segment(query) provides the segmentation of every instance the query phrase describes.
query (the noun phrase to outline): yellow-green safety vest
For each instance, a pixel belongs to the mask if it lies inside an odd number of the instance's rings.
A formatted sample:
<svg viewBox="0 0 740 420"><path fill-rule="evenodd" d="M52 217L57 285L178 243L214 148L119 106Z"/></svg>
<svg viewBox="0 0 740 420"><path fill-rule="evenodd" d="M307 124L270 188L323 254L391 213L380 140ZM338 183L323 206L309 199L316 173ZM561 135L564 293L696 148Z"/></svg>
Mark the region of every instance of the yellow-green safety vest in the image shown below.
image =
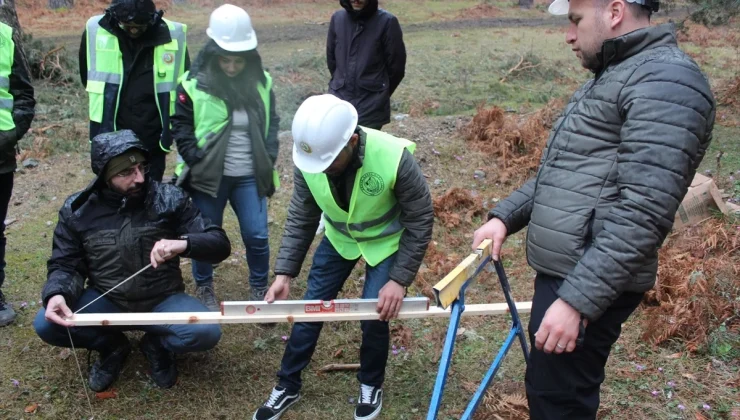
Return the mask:
<svg viewBox="0 0 740 420"><path fill-rule="evenodd" d="M94 122L102 124L104 115L110 115L113 132L116 130L116 120L123 78L123 63L121 50L116 36L100 26L99 22L104 15L98 15L89 19L86 24L87 34L87 81L86 88L89 98L89 119ZM164 133L169 137L169 117L174 114L175 91L178 79L185 71L185 60L187 25L162 19L167 25L170 32L171 41L163 45L159 45L154 48L154 65L153 69L154 77L155 100L160 116ZM104 94L106 85L112 85L116 87L117 93L115 104L111 103L106 104ZM167 113L161 112L163 107L160 103L160 94L168 94L169 102L166 106ZM160 146L164 151L169 152L169 148L164 146L160 142Z"/></svg>
<svg viewBox="0 0 740 420"><path fill-rule="evenodd" d="M12 114L14 102L13 96L9 93L10 81L10 77L14 60L14 43L12 37L12 28L4 23L0 22L0 131L8 131L14 129L15 125Z"/></svg>
<svg viewBox="0 0 740 420"><path fill-rule="evenodd" d="M185 72L182 77L181 84L193 103L193 111L195 134L198 148L204 148L211 139L217 138L229 123L230 115L226 103L219 98L197 89L197 78L188 78L190 72ZM270 93L273 83L270 73L264 71L266 82L257 84L257 89L264 106L265 116L264 138L266 141L270 128ZM273 170L273 180L276 190L280 185L278 171ZM180 176L185 166L185 162L179 162L176 167L175 174Z"/></svg>
<svg viewBox="0 0 740 420"><path fill-rule="evenodd" d="M406 149L413 153L416 146L413 142L375 130L362 127L366 137L364 160L356 175L348 212L343 209L335 202L326 174L302 173L315 200L324 213L325 224L325 234L338 253L347 260L353 260L362 256L370 266L375 266L397 251L399 247L400 238L404 229L400 222L401 209L394 192L397 173L403 152Z"/></svg>

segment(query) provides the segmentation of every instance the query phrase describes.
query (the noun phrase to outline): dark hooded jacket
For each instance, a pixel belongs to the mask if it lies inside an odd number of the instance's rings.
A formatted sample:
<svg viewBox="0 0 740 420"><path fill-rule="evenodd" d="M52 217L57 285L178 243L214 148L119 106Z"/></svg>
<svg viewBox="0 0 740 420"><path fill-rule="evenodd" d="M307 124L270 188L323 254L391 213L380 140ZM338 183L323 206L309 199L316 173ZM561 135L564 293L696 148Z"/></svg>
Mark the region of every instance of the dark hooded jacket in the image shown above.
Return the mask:
<svg viewBox="0 0 740 420"><path fill-rule="evenodd" d="M367 4L359 13L353 10L349 0L341 0L340 4L344 9L334 13L330 22L327 41L327 65L332 77L329 86L329 93L349 102L355 107L359 115L359 125L378 128L390 121L390 98L405 76L406 51L401 28L397 18L387 11L378 8L378 0L368 0Z"/></svg>
<svg viewBox="0 0 740 420"><path fill-rule="evenodd" d="M211 63L221 51L215 42L209 41L199 54L187 76L187 80L197 78L196 89L223 100L228 108L229 123L218 137L210 139L202 149L197 146L198 140L195 136L196 125L193 101L180 83L176 89L177 97L175 108L175 115L171 118L173 136L177 145L178 152L188 166L177 183L187 190L197 190L213 196L217 194L224 167L224 161L232 124L233 111L232 106L222 92L223 88L215 85L215 75L211 74ZM264 136L266 121L264 105L261 100L253 101L251 106L246 106L249 122L249 131L255 176L259 197L271 197L276 187L273 182L273 169L277 158L279 146L278 135L280 120L276 110L274 90L270 90L270 119L267 137Z"/></svg>
<svg viewBox="0 0 740 420"><path fill-rule="evenodd" d="M154 48L169 43L172 39L166 22L157 18L155 25L135 40L126 35L118 26L117 21L107 12L99 21L100 27L115 35L118 39L123 61L123 78L115 124L116 129L131 129L150 151L161 153L160 145L169 148L172 142L169 126L164 132L155 96L158 94L154 91ZM87 86L87 30L82 34L79 52L79 66L80 78L83 86ZM90 121L90 139L101 133L113 131L113 117L104 114L102 124ZM115 101L118 94L117 89L110 89L116 85L107 85L105 93L106 101ZM185 70L189 70L190 64L189 53L185 49ZM166 100L167 94L160 94L160 103Z"/></svg>
<svg viewBox="0 0 740 420"><path fill-rule="evenodd" d="M162 239L188 239L188 248L182 256L212 263L222 262L230 253L230 243L224 231L203 217L184 191L172 184L161 184L147 177L145 195L139 199L129 198L108 188L102 177L106 165L112 158L134 148L149 153L130 130L97 135L92 142L91 156L92 170L97 176L86 189L69 197L60 211L54 233L52 255L47 264L48 271L47 280L42 292L44 307L52 296L62 294L71 307L83 292L85 285L102 293L109 290L149 264L151 251L155 243ZM184 291L179 258L175 257L162 264L157 269L149 268L106 296L124 311L147 312L168 296Z"/></svg>
<svg viewBox="0 0 740 420"><path fill-rule="evenodd" d="M15 126L14 130L4 131L0 131L0 174L12 172L16 169L16 146L18 142L27 132L30 127L35 114L35 108L34 89L31 84L30 77L23 65L22 56L23 53L19 45L16 44L14 50L14 56L9 79L8 91L13 98L13 108L12 113Z"/></svg>

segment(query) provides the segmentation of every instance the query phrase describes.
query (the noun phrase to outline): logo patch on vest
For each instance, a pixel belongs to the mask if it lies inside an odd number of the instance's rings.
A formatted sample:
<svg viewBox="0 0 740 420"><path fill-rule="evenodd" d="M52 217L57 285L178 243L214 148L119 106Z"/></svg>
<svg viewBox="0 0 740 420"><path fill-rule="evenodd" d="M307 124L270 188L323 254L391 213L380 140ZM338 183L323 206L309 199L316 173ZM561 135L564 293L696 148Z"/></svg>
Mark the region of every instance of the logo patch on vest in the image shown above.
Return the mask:
<svg viewBox="0 0 740 420"><path fill-rule="evenodd" d="M162 58L163 62L167 64L171 64L174 60L174 55L171 53L167 52L163 54Z"/></svg>
<svg viewBox="0 0 740 420"><path fill-rule="evenodd" d="M378 174L374 172L369 172L364 174L363 174L360 180L360 190L365 194L369 196L377 196L383 191L384 187L384 183L382 177Z"/></svg>
<svg viewBox="0 0 740 420"><path fill-rule="evenodd" d="M311 148L307 143L303 142L302 141L299 145L300 147L305 153L310 154L312 153L312 149Z"/></svg>

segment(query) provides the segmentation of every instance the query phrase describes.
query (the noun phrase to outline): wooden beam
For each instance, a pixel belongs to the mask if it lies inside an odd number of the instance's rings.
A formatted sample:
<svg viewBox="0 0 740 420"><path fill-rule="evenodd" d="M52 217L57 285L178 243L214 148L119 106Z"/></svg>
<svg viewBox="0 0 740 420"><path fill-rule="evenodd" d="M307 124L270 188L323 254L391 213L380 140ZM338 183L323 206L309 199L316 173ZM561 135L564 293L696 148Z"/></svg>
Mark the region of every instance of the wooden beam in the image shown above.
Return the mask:
<svg viewBox="0 0 740 420"><path fill-rule="evenodd" d="M285 315L251 315L247 314L226 316L218 312L124 313L93 313L77 314L68 319L77 326L119 326L142 325L191 324L265 323L288 322L312 322L378 320L379 314L372 310L371 312L325 313L316 313ZM463 316L481 316L507 314L509 310L506 303L496 303L492 304L476 304L466 305ZM429 318L444 318L450 316L450 311L436 307L432 307L427 310L417 310L401 311L398 319ZM531 309L531 302L519 302L516 309L521 313L529 313Z"/></svg>
<svg viewBox="0 0 740 420"><path fill-rule="evenodd" d="M492 241L487 239L482 242L477 249L433 287L435 297L437 306L446 309L458 298L460 290L467 280L473 276L481 262L490 255Z"/></svg>

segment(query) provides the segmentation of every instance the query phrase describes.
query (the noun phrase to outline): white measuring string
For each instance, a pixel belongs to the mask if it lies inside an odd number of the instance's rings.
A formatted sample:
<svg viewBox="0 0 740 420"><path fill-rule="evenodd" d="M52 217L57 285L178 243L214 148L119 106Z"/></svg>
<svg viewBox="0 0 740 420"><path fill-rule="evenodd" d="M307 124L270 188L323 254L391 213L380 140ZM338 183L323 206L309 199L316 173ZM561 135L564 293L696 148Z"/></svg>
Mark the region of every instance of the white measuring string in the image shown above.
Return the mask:
<svg viewBox="0 0 740 420"><path fill-rule="evenodd" d="M91 420L94 418L94 412L90 398L85 382L81 367L72 338L70 328L66 327L73 355L77 365L84 393L87 399L91 417ZM151 263L146 266L118 284L113 287L78 310L73 314L77 314L97 301L105 296L109 293L138 275L152 266Z"/></svg>

